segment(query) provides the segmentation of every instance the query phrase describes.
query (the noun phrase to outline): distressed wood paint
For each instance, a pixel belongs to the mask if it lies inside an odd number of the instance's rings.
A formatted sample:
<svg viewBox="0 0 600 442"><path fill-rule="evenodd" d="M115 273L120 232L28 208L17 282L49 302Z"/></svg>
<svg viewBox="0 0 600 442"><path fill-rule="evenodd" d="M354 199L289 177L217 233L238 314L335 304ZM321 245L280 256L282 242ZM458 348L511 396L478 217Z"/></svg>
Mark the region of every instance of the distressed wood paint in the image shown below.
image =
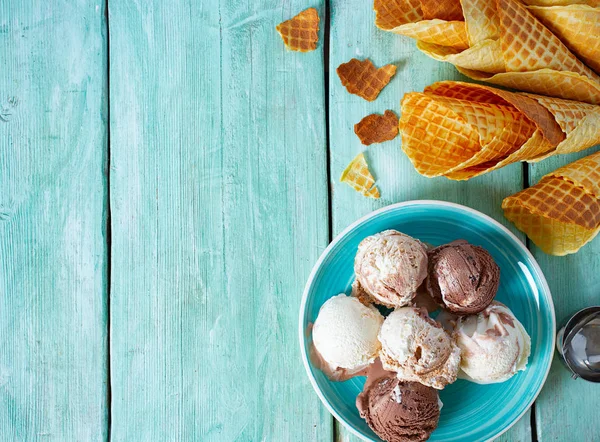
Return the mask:
<svg viewBox="0 0 600 442"><path fill-rule="evenodd" d="M304 372L298 347L297 316L303 286L315 261L327 245L328 225L323 55L322 42L314 52L303 54L286 51L274 27L309 6L301 2L184 1L110 2L111 129L112 287L111 302L112 440L193 440L212 441L331 440L333 421L321 405ZM321 2L310 4L322 12Z"/></svg>
<svg viewBox="0 0 600 442"><path fill-rule="evenodd" d="M380 30L375 27L372 3L359 0L334 0L331 5L330 76L330 107L331 185L333 190L332 211L334 236L355 220L378 208L397 202L418 199L436 199L460 203L481 211L506 225L522 239L524 238L502 215L501 202L504 197L521 189L523 180L522 165L516 164L466 182L456 182L441 178L430 179L421 176L415 171L406 155L402 152L400 135L392 141L365 147L354 133L354 124L370 113L382 113L388 108L400 115L400 101L404 93L411 91L422 91L424 87L436 81L452 79L463 79L451 65L434 61L418 51L413 40ZM373 103L356 96L348 94L335 72L336 67L354 57L371 59L377 67L393 62L398 67L396 75ZM382 196L380 201L364 198L339 180L340 174L356 154L366 149L371 169L375 176ZM497 440L514 442L531 440L530 412ZM359 441L338 423L336 428L338 441Z"/></svg>
<svg viewBox="0 0 600 442"><path fill-rule="evenodd" d="M539 441L600 441L600 423L598 419L599 409L600 385L570 378L570 373L555 353L551 370L544 387L536 403L537 432ZM563 257L555 257L545 254L532 244L531 248L547 279L552 293L556 312L557 326L559 326L578 310L593 305L600 305L600 238L596 238L575 254ZM599 150L597 147L580 153L553 157L540 163L530 165L530 185L536 184L544 175L560 167Z"/></svg>
<svg viewBox="0 0 600 442"><path fill-rule="evenodd" d="M112 412L112 440L355 440L326 413L304 375L297 344L296 319L303 283L328 240L323 34L316 52L303 55L286 51L274 27L309 6L318 7L324 28L324 3L259 1L145 2L110 1L110 47L112 266L111 326L112 411L108 402L107 295L108 288L107 229L107 46L104 2L56 0L50 3L22 1L0 2L0 347L0 440L107 440L109 432L108 414ZM353 132L353 125L370 112L398 111L402 94L442 79L459 78L453 67L430 60L415 49L413 41L375 29L370 2L333 0L329 63L331 212L334 235L360 216L387 204L412 199L440 199L465 204L493 216L523 238L501 215L500 201L523 186L520 164L462 183L419 177L399 147L401 138L365 149L383 196L379 201L365 199L337 180L343 168L363 147ZM600 434L597 416L599 386L572 379L557 358L535 407L538 441L591 441ZM573 256L551 257L532 248L551 286L559 323L584 306L600 303L599 238ZM353 57L370 59L379 66L393 61L399 67L396 76L373 104L345 92L334 68ZM553 169L588 154L593 150L529 165L531 185ZM499 440L532 441L529 413Z"/></svg>
<svg viewBox="0 0 600 442"><path fill-rule="evenodd" d="M107 332L107 249L105 236L107 215L106 142L106 58L104 5L98 2L57 0L51 3L29 1L0 2L0 402L0 439L4 441L105 441L108 435Z"/></svg>

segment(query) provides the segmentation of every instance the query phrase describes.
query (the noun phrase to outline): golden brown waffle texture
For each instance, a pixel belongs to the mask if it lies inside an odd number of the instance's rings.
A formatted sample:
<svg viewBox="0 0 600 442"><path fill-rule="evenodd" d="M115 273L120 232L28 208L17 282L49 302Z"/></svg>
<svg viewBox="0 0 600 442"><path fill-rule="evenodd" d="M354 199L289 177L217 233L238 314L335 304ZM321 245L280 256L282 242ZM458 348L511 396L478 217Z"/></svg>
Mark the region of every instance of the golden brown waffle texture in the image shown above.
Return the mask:
<svg viewBox="0 0 600 442"><path fill-rule="evenodd" d="M357 59L351 59L349 62L341 64L336 71L342 83L346 88L349 93L357 95L368 101L374 101L382 90L389 82L396 72L396 66L389 64L377 69L370 60L366 59L361 61Z"/></svg>
<svg viewBox="0 0 600 442"><path fill-rule="evenodd" d="M367 145L392 140L398 135L398 118L394 112L390 110L386 110L384 115L372 114L365 117L353 127L355 132L362 144Z"/></svg>
<svg viewBox="0 0 600 442"><path fill-rule="evenodd" d="M538 184L506 198L502 205L505 216L530 238L544 252L559 256L577 252L580 248L595 237L600 230L600 151L559 169L543 177Z"/></svg>
<svg viewBox="0 0 600 442"><path fill-rule="evenodd" d="M435 2L428 0L375 0L376 25L385 30L414 38L420 50L435 59L452 63L464 74L473 79L529 92L596 104L600 104L600 77L580 60L571 50L596 69L600 59L599 5L541 6L528 6L516 0L440 0Z"/></svg>
<svg viewBox="0 0 600 442"><path fill-rule="evenodd" d="M343 172L340 179L343 182L349 185L358 192L365 196L377 199L381 197L380 196L378 189L375 185L375 181L368 167L364 153L359 153L352 161Z"/></svg>
<svg viewBox="0 0 600 442"><path fill-rule="evenodd" d="M518 161L536 161L556 154L576 152L600 143L600 106L530 94L507 92L487 86L460 82L442 81L427 87L423 93L412 92L405 95L402 101L402 111L399 124L402 135L402 147L418 172L428 177L443 176L457 180L465 180Z"/></svg>
<svg viewBox="0 0 600 442"><path fill-rule="evenodd" d="M280 34L286 47L293 51L306 52L313 51L316 47L318 39L319 23L318 11L314 8L309 8L292 18L277 25L276 29Z"/></svg>

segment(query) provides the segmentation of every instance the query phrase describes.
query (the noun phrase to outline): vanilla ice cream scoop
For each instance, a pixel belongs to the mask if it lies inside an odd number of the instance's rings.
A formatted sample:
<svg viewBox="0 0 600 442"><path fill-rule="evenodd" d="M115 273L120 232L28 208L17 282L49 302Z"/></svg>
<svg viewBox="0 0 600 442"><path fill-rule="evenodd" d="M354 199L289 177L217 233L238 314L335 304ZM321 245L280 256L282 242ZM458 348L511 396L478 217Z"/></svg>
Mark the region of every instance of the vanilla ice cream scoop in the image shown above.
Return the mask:
<svg viewBox="0 0 600 442"><path fill-rule="evenodd" d="M461 371L459 377L481 384L497 383L505 381L526 367L531 348L530 338L522 325L508 308L495 300L491 305L477 315L465 316L456 319L454 332L453 336L461 349Z"/></svg>
<svg viewBox="0 0 600 442"><path fill-rule="evenodd" d="M443 388L456 380L460 361L460 350L440 324L429 317L425 309L410 307L398 308L386 318L379 333L379 337L382 347L380 353L381 362L386 370L397 372L398 378L405 381L413 381L439 389Z"/></svg>
<svg viewBox="0 0 600 442"><path fill-rule="evenodd" d="M423 243L409 236L394 230L388 230L365 238L359 245L354 266L357 280L368 295L376 302L391 308L402 307L410 304L416 294L418 288L427 276L427 250Z"/></svg>
<svg viewBox="0 0 600 442"><path fill-rule="evenodd" d="M367 367L377 356L380 349L380 344L378 340L378 333L383 322L383 317L375 307L362 304L357 298L341 294L331 298L324 303L312 328L313 345L319 356L329 367L322 367L326 373L335 373L343 370L345 376L353 374Z"/></svg>

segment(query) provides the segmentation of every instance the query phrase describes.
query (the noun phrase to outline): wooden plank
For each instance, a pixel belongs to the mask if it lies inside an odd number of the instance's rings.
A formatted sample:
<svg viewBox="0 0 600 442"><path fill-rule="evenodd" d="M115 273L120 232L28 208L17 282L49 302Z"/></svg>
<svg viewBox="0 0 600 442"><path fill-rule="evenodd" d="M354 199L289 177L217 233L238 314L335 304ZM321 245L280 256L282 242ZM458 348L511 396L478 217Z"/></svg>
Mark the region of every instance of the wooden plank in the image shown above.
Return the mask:
<svg viewBox="0 0 600 442"><path fill-rule="evenodd" d="M112 440L191 440L214 441L253 440L332 440L332 422L309 385L298 351L297 318L303 284L328 239L323 54L322 43L314 53L300 54L286 51L274 27L307 7L304 2L222 0L220 5L208 1L157 1L137 2L110 2L111 130L111 210L113 222L113 252L111 306Z"/></svg>
<svg viewBox="0 0 600 442"><path fill-rule="evenodd" d="M106 52L104 7L102 2L55 0L52 5L31 1L0 2L0 194L0 436L2 440L31 441L106 440L108 431L107 374L107 263L106 227L107 185L105 171L107 156L106 132Z"/></svg>
<svg viewBox="0 0 600 442"><path fill-rule="evenodd" d="M600 386L580 380L572 380L569 372L560 360L559 356L555 355L552 367L544 388L536 404L536 420L537 434L539 442L554 441L567 441L579 442L599 440L600 430L600 422L598 418L598 397ZM600 239L596 238L575 254L563 257L554 257L544 253L532 244L532 251L544 272L549 284L553 297L558 328L574 313L583 308L594 305L600 305ZM562 166L599 150L599 146L576 154L553 157L540 163L530 165L530 184L534 185L546 174Z"/></svg>
<svg viewBox="0 0 600 442"><path fill-rule="evenodd" d="M413 40L382 31L375 27L372 3L359 0L332 0L330 79L330 128L333 229L335 235L352 222L373 210L395 202L418 199L437 199L464 204L491 216L502 223L523 238L503 217L500 204L504 197L522 189L522 166L516 164L466 182L455 182L442 178L430 179L420 176L400 148L400 138L378 145L372 145L367 150L367 156L383 197L379 200L366 199L338 180L340 174L356 154L365 149L353 131L354 124L370 113L382 113L389 108L399 115L400 107L399 103L404 93L411 91L422 91L424 87L436 81L461 78L453 66L430 59L418 51ZM397 74L374 102L368 102L346 91L335 72L336 67L354 57L371 59L377 67L390 63L397 64ZM529 411L519 422L499 439L506 441L531 441L530 418ZM339 424L337 441L357 441Z"/></svg>

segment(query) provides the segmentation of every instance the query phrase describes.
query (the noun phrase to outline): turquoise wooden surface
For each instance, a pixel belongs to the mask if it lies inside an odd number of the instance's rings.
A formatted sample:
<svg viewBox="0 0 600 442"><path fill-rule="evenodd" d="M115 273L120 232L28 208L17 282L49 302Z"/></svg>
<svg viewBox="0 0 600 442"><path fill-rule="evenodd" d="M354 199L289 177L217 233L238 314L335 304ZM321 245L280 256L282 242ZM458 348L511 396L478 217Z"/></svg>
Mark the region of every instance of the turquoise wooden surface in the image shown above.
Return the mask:
<svg viewBox="0 0 600 442"><path fill-rule="evenodd" d="M108 435L107 318L107 244L106 240L107 198L106 50L104 5L85 0L68 1L56 0L51 5L32 1L0 2L0 418L0 441L105 441Z"/></svg>
<svg viewBox="0 0 600 442"><path fill-rule="evenodd" d="M368 201L337 180L344 167L363 147L353 132L353 125L370 112L398 111L402 95L442 79L460 78L452 66L432 61L417 51L413 41L374 28L371 1L203 1L142 2L118 0L99 2L57 0L50 3L0 1L0 251L0 440L137 440L267 441L276 440L354 440L325 411L310 386L301 365L296 333L297 313L303 285L315 261L333 235L360 216L391 202L428 198L463 203L494 217L523 238L501 215L500 201L523 187L523 167L517 164L465 183L420 177L400 149L400 138L366 149L383 198ZM571 379L557 359L536 406L533 433L530 412L498 440L509 441L587 441L600 439L598 386ZM572 257L554 258L533 249L553 290L558 322L576 309L600 302L599 239ZM353 57L371 59L377 66L394 62L399 72L374 103L346 93L334 68ZM318 8L322 23L317 51L303 55L285 50L274 25L311 6ZM530 166L529 182L535 183L542 174L592 151ZM328 65L324 66L325 7L331 18ZM329 152L325 123L329 117Z"/></svg>
<svg viewBox="0 0 600 442"><path fill-rule="evenodd" d="M110 66L112 263L111 319L112 440L193 440L212 441L331 440L332 422L313 393L301 363L297 337L297 317L303 283L328 240L323 48L308 54L287 53L274 27L306 6L302 3L222 1L217 7L213 2L159 1L141 3L115 2L110 4Z"/></svg>

